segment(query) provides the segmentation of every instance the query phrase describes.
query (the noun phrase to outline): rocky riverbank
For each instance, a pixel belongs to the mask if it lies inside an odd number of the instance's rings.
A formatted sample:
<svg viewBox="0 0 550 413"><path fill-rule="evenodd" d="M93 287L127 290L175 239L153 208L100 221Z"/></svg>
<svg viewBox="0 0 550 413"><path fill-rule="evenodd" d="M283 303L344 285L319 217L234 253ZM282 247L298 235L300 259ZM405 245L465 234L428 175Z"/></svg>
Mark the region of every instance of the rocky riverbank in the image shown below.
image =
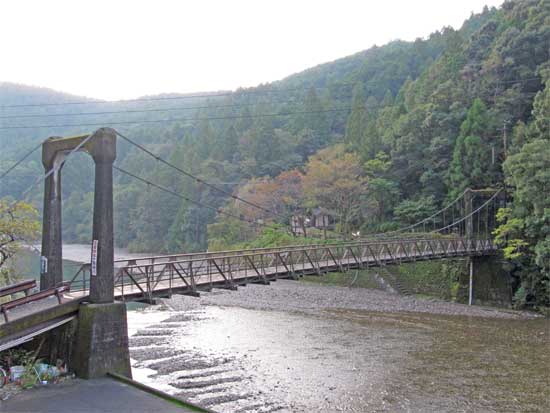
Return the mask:
<svg viewBox="0 0 550 413"><path fill-rule="evenodd" d="M339 309L360 310L385 313L396 313L409 312L434 314L513 319L536 318L536 314L529 312L477 306L470 306L427 297L405 296L376 289L358 288L352 288L337 286L330 286L284 280L280 280L268 286L251 284L230 292L219 290L205 294L198 300L193 300L186 297L175 297L164 302L171 310L182 311L187 310L191 306L204 305L228 306L259 310L295 311L311 313L317 313L330 309Z"/></svg>

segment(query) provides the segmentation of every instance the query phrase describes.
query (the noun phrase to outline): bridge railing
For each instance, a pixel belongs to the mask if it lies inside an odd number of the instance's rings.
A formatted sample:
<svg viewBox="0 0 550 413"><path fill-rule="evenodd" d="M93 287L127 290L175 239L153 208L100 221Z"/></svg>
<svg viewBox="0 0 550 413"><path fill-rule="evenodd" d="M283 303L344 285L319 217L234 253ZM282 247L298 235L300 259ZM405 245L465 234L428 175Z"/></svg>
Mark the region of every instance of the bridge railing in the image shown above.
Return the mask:
<svg viewBox="0 0 550 413"><path fill-rule="evenodd" d="M428 259L447 258L458 256L493 253L495 249L491 239L439 238L431 239L413 239L360 242L331 245L307 245L299 247L233 251L225 254L192 254L165 256L158 260L154 257L150 257L144 262L134 262L126 261L127 265L115 267L115 295L121 297L125 296L151 298L156 291L163 290L169 295L174 291L195 292L199 287L218 286L230 288L237 284L245 282L266 282L274 278L289 278L304 274L321 274L328 271L346 271L352 268L362 268ZM86 290L89 285L89 266L83 266L75 280L71 290Z"/></svg>
<svg viewBox="0 0 550 413"><path fill-rule="evenodd" d="M366 242L380 242L377 238L349 241L331 242L319 244L304 244L275 247L229 250L209 252L188 253L161 255L156 255L118 259L114 261L115 270L134 265L140 266L155 265L176 261L182 261L233 256L241 256L243 252L252 253L267 254L293 250L301 250L305 248L332 247L337 247L352 246L362 244ZM69 282L74 288L81 289L86 289L89 285L89 279L90 263L84 263L79 268ZM426 234L400 234L398 237L387 236L383 241L400 240L405 236L416 239L422 239L426 237Z"/></svg>

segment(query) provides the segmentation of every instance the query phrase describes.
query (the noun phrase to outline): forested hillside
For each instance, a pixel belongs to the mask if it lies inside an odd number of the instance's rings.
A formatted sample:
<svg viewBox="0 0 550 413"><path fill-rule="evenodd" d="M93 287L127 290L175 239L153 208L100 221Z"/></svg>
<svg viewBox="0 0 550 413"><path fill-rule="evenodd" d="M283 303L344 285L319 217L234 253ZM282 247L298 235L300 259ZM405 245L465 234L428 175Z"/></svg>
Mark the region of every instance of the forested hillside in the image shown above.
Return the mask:
<svg viewBox="0 0 550 413"><path fill-rule="evenodd" d="M264 224L278 224L286 233L291 215L310 215L321 207L335 219L335 230L346 236L359 230L363 234L391 229L427 216L466 188L501 187L506 181L512 201L500 214L502 225L497 235L522 284L518 300L550 304L550 209L548 193L550 178L550 4L544 0L506 1L502 7L471 16L459 31L448 28L412 42L397 41L319 66L273 83L231 93L218 92L200 97L168 95L150 101L81 104L84 99L10 84L0 84L2 171L46 136L88 132L99 126L111 126L171 162L223 191L187 178L119 139L118 164L123 168L188 197L210 209L163 192L123 175L117 175L115 193L116 244L138 251L191 251L226 247L273 235L277 230L262 230ZM93 184L91 162L82 156L64 166L64 240L89 242ZM33 156L1 183L0 196L20 197L42 169L37 155ZM264 211L227 196L227 192L263 207ZM40 207L40 190L26 195ZM57 103L73 101L72 105L24 106L47 102ZM39 130L17 128L44 124ZM262 224L253 227L245 220ZM215 212L221 208L230 216Z"/></svg>

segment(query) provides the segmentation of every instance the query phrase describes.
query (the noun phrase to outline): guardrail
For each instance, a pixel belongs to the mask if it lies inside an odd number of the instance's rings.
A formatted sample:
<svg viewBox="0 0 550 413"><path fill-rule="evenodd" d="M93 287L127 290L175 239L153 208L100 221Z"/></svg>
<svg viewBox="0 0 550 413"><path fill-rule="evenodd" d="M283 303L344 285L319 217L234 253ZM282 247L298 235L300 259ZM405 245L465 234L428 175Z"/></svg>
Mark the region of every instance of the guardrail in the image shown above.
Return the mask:
<svg viewBox="0 0 550 413"><path fill-rule="evenodd" d="M41 300L47 298L51 296L56 296L59 304L63 303L63 293L70 291L70 286L66 284L61 285L61 286L42 291L19 298L0 305L0 313L2 313L4 317L5 322L9 322L9 311L18 306Z"/></svg>

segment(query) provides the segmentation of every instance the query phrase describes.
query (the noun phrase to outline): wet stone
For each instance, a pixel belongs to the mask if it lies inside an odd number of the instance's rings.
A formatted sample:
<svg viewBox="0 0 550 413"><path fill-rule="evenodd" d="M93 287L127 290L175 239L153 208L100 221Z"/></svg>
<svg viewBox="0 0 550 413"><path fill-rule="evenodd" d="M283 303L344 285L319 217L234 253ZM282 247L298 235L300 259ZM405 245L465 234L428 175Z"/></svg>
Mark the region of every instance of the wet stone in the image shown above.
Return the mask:
<svg viewBox="0 0 550 413"><path fill-rule="evenodd" d="M206 387L218 385L223 383L238 382L245 380L241 377L237 376L230 377L226 377L209 380L195 381L186 381L169 383L173 386L179 389L189 389Z"/></svg>
<svg viewBox="0 0 550 413"><path fill-rule="evenodd" d="M208 407L221 404L250 398L253 393L239 394L228 393L220 396L205 398L199 400L199 405L203 406Z"/></svg>
<svg viewBox="0 0 550 413"><path fill-rule="evenodd" d="M136 334L132 337L149 336L163 336L167 337L171 336L171 333L165 329L157 329L147 328L149 329L138 330Z"/></svg>
<svg viewBox="0 0 550 413"><path fill-rule="evenodd" d="M129 346L130 348L135 347L143 347L155 345L165 344L169 341L160 337L154 337L156 336L148 337L139 337L133 336L129 338Z"/></svg>
<svg viewBox="0 0 550 413"><path fill-rule="evenodd" d="M216 370L204 371L196 373L183 375L176 378L179 380L186 380L198 378L203 377L207 377L225 373L232 371L227 369L225 370Z"/></svg>
<svg viewBox="0 0 550 413"><path fill-rule="evenodd" d="M184 350L180 350L170 347L152 346L154 347L140 348L135 348L131 350L131 358L137 361L151 361L176 356L186 352Z"/></svg>
<svg viewBox="0 0 550 413"><path fill-rule="evenodd" d="M148 328L155 329L170 329L174 330L178 329L182 327L182 324L177 322L167 322L165 323L155 324L148 327Z"/></svg>
<svg viewBox="0 0 550 413"><path fill-rule="evenodd" d="M182 356L160 361L150 364L147 368L157 370L157 375L163 375L181 371L201 369L216 367L229 362L229 359L223 358L212 359L198 355L184 355Z"/></svg>
<svg viewBox="0 0 550 413"><path fill-rule="evenodd" d="M197 399L198 396L202 396L206 394L212 394L226 392L228 391L228 387L209 387L207 388L202 388L198 390L192 391L187 391L176 393L175 396L180 397L184 399Z"/></svg>
<svg viewBox="0 0 550 413"><path fill-rule="evenodd" d="M197 321L203 319L200 314L195 314L181 313L172 316L165 320L165 323L176 323L174 322L181 323L195 321Z"/></svg>

